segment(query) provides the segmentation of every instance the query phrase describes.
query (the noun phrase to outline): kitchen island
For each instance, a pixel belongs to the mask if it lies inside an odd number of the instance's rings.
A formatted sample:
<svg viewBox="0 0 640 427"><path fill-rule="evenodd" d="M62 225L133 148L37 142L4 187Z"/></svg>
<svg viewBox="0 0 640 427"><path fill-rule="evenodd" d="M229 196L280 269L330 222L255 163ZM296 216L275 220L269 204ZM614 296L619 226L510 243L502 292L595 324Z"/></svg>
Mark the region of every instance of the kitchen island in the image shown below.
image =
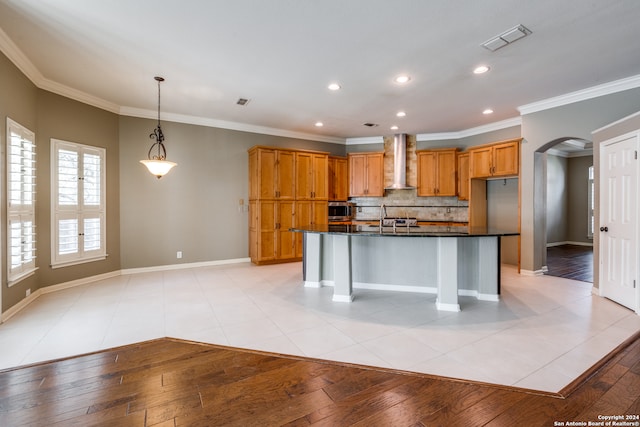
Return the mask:
<svg viewBox="0 0 640 427"><path fill-rule="evenodd" d="M459 311L458 295L473 296L481 300L498 301L500 292L500 237L519 235L514 231L493 230L484 228L456 230L460 227L421 226L331 225L315 225L307 227L292 228L291 231L304 233L303 279L306 287L334 286L333 301L353 302L353 288L360 288L429 293L437 294L436 306L438 310Z"/></svg>

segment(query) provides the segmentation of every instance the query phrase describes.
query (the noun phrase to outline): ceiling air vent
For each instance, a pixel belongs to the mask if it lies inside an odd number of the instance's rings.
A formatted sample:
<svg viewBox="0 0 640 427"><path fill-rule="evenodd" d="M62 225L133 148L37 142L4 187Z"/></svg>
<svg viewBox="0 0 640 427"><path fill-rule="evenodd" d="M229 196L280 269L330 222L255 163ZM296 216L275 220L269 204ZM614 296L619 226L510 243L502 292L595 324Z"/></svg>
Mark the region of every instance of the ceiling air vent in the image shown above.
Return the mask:
<svg viewBox="0 0 640 427"><path fill-rule="evenodd" d="M524 37L532 33L530 30L522 25L518 25L490 39L482 44L482 46L491 51L495 51Z"/></svg>
<svg viewBox="0 0 640 427"><path fill-rule="evenodd" d="M376 127L380 125L374 123L366 122L367 123L363 123L363 126L372 127Z"/></svg>
<svg viewBox="0 0 640 427"><path fill-rule="evenodd" d="M244 98L239 98L236 103L238 105L242 106L246 106L249 102L251 100Z"/></svg>

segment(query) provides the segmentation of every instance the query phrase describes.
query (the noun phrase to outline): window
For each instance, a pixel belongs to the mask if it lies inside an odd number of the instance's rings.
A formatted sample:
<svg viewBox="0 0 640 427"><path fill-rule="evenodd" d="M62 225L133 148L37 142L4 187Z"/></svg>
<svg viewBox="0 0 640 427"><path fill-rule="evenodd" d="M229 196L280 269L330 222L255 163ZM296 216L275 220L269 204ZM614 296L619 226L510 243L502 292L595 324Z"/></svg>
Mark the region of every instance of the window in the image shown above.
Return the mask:
<svg viewBox="0 0 640 427"><path fill-rule="evenodd" d="M588 233L587 237L593 240L594 228L595 224L594 213L594 171L593 166L590 166L588 172Z"/></svg>
<svg viewBox="0 0 640 427"><path fill-rule="evenodd" d="M52 241L52 267L58 267L103 259L106 257L105 190L105 163L106 149L52 139L52 229L54 235Z"/></svg>
<svg viewBox="0 0 640 427"><path fill-rule="evenodd" d="M7 184L8 262L8 281L10 285L32 274L36 269L35 263L36 255L35 208L36 156L35 134L7 117Z"/></svg>

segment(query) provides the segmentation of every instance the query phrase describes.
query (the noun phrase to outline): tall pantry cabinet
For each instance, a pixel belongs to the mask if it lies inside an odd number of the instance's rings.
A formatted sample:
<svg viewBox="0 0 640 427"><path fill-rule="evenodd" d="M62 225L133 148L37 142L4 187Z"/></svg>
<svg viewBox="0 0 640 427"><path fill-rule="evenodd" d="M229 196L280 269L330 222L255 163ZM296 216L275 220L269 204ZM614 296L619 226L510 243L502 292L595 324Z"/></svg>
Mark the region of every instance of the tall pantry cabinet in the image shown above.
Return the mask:
<svg viewBox="0 0 640 427"><path fill-rule="evenodd" d="M302 234L289 231L290 228L316 224L326 224L328 208L328 154L324 153L256 146L249 150L249 251L252 262L259 264L294 261L302 259Z"/></svg>

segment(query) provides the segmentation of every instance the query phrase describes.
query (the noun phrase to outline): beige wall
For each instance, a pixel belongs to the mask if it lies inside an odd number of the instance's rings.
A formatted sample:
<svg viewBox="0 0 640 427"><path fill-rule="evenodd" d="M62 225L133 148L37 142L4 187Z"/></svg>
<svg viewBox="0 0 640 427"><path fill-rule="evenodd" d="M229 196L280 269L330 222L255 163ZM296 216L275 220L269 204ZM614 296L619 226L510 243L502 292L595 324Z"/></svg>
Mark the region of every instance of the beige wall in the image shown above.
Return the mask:
<svg viewBox="0 0 640 427"><path fill-rule="evenodd" d="M39 89L26 78L4 55L0 55L0 121L2 152L0 180L2 184L2 221L0 232L2 244L2 311L6 310L25 298L27 289L33 292L43 287L96 275L120 269L119 214L119 161L118 118L115 114ZM51 253L50 176L50 138L61 139L84 144L107 148L107 251L109 256L106 260L55 269L50 268ZM36 217L37 249L37 269L34 275L8 287L6 264L7 245L6 232L6 176L5 172L6 116L35 132L36 137L37 175Z"/></svg>
<svg viewBox="0 0 640 427"><path fill-rule="evenodd" d="M344 156L344 146L340 145L170 122L162 122L168 159L179 164L168 175L159 180L151 175L138 161L146 157L151 142L148 136L156 125L155 121L129 117L120 117L121 227L121 257L123 269L244 258L248 258L248 212L242 209L238 201L243 200L244 206L248 206L248 149L255 145L262 145L322 151ZM177 259L176 251L182 251L183 259Z"/></svg>

